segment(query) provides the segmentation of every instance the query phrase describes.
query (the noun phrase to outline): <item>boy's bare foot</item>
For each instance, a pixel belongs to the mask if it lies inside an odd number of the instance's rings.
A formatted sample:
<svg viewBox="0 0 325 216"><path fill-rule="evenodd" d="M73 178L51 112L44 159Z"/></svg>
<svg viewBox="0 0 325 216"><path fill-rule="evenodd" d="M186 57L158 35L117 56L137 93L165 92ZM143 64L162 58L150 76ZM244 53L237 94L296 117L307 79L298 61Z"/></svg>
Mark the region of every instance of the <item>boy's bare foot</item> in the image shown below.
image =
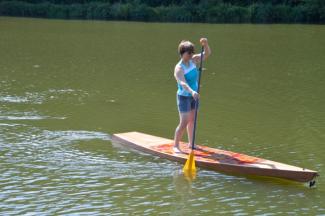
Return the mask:
<svg viewBox="0 0 325 216"><path fill-rule="evenodd" d="M177 153L182 153L180 149L179 150L179 146L173 146L173 149L174 153L179 154Z"/></svg>
<svg viewBox="0 0 325 216"><path fill-rule="evenodd" d="M188 148L191 149L192 148L191 144L188 144ZM193 149L198 149L198 148L195 144Z"/></svg>

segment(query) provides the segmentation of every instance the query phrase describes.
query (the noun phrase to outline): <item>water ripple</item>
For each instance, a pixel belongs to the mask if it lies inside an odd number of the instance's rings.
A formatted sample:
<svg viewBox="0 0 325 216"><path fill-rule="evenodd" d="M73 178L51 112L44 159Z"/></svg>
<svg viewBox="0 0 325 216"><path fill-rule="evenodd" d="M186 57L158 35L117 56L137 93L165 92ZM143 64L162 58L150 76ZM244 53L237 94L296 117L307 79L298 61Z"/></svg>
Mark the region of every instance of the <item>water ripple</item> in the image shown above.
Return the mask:
<svg viewBox="0 0 325 216"><path fill-rule="evenodd" d="M50 89L46 91L43 91L33 92L27 91L21 95L12 95L8 94L5 92L0 93L0 102L10 104L10 103L31 104L41 104L55 100L61 100L68 101L71 103L73 100L74 104L83 104L85 99L90 95L89 93L82 90L68 89Z"/></svg>
<svg viewBox="0 0 325 216"><path fill-rule="evenodd" d="M183 175L179 164L145 154L139 154L126 148L110 145L110 135L104 132L80 130L46 130L24 124L18 124L0 123L0 133L6 131L5 136L0 137L0 170L2 174L0 180L0 208L3 214L45 214L74 215L86 214L104 215L108 212L113 215L124 214L131 214L152 215L164 213L175 215L201 214L210 215L220 214L241 215L303 214L313 211L320 212L320 198L314 197L314 204L305 201L311 192L307 188L283 187L283 183L269 182L222 174L206 170L200 170L196 180L188 182ZM297 210L292 211L293 207L298 202L300 206ZM293 206L286 211L286 206Z"/></svg>

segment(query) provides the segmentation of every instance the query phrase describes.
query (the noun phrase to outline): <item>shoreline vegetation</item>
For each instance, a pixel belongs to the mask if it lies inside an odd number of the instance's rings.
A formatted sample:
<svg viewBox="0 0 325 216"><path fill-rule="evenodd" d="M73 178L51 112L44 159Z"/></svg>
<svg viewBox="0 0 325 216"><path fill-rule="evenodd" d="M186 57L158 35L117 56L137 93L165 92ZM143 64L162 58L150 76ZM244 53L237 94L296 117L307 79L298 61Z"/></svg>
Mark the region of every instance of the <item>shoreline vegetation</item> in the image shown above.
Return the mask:
<svg viewBox="0 0 325 216"><path fill-rule="evenodd" d="M0 0L0 16L10 16L61 19L110 20L125 21L164 22L189 22L212 23L300 23L321 24L325 23L325 0L16 0Z"/></svg>

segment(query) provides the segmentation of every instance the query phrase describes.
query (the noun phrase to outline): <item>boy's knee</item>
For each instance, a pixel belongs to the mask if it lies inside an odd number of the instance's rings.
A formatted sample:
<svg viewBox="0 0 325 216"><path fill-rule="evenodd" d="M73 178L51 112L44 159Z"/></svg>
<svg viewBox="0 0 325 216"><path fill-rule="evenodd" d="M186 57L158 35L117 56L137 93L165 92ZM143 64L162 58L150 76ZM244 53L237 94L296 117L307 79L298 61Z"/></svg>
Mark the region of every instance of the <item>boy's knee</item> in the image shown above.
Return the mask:
<svg viewBox="0 0 325 216"><path fill-rule="evenodd" d="M179 129L185 129L187 126L188 122L181 122L179 125Z"/></svg>

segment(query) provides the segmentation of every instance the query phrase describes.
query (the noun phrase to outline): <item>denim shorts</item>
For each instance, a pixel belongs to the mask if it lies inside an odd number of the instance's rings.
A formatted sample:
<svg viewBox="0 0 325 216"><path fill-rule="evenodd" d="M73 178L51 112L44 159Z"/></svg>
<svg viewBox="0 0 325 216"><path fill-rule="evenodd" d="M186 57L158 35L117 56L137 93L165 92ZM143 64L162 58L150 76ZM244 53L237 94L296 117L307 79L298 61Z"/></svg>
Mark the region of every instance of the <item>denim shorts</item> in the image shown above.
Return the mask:
<svg viewBox="0 0 325 216"><path fill-rule="evenodd" d="M195 109L196 102L192 96L186 96L178 95L177 93L177 101L178 111L181 113L191 112L190 111Z"/></svg>

